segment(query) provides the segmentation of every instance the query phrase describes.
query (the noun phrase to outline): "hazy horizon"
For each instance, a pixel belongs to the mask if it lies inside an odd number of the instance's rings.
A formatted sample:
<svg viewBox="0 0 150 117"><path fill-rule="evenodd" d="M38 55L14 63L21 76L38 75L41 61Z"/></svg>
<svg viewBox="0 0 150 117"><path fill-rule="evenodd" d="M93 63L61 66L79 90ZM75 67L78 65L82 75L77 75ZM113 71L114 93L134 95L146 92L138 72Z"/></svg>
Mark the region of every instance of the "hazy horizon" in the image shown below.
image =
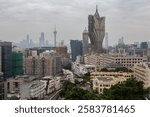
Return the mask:
<svg viewBox="0 0 150 117"><path fill-rule="evenodd" d="M77 39L82 40L82 33L87 26L88 28L88 15L95 13L96 5L98 5L99 12L100 16L106 16L106 30L109 34L109 45L113 45L117 43L119 38L122 36L124 37L124 43L132 43L137 41L141 42L142 41L149 41L150 35L149 31L150 23L150 0L125 0L83 0L60 0L62 1L54 0L0 0L0 40L7 41L18 42L26 38L26 35L29 34L31 39L35 42L38 42L39 37L41 32L45 32L45 38L53 45L54 36L53 35L54 27L56 24L57 30L57 40L64 40L67 45L70 39Z"/></svg>

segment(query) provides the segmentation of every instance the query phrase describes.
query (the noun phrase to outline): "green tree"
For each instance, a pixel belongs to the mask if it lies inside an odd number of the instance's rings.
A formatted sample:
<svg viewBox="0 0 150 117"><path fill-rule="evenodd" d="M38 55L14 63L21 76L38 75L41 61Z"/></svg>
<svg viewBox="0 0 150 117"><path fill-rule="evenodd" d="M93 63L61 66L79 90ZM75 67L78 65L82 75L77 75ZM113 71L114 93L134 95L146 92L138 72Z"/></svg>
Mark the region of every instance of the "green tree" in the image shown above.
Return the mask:
<svg viewBox="0 0 150 117"><path fill-rule="evenodd" d="M16 96L11 96L13 97L8 98L8 100L18 100L20 99Z"/></svg>
<svg viewBox="0 0 150 117"><path fill-rule="evenodd" d="M118 71L127 72L134 72L132 70L125 67L117 67L115 70L115 72L120 72Z"/></svg>
<svg viewBox="0 0 150 117"><path fill-rule="evenodd" d="M148 90L146 89L144 89L144 83L142 81L138 81L134 78L132 78L128 79L129 80L122 82L124 83L119 83L113 86L109 89L105 89L102 95L103 100L104 99L117 100L140 100L144 99L144 97L148 94Z"/></svg>
<svg viewBox="0 0 150 117"><path fill-rule="evenodd" d="M100 96L97 94L93 92L90 92L86 90L83 90L83 89L79 87L79 85L74 84L68 81L65 81L63 85L63 89L61 93L60 92L60 96L65 98L67 100L96 100L100 99Z"/></svg>
<svg viewBox="0 0 150 117"><path fill-rule="evenodd" d="M102 68L101 71L103 72L107 72L110 71L106 68Z"/></svg>

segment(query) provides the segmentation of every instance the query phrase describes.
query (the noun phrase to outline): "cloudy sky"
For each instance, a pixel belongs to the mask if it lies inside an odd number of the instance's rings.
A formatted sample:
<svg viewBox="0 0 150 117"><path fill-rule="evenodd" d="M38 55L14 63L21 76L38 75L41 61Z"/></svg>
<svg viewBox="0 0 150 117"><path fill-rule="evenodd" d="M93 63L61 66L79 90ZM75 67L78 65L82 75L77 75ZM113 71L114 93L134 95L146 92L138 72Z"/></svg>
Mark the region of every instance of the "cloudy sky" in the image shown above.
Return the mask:
<svg viewBox="0 0 150 117"><path fill-rule="evenodd" d="M77 39L82 40L82 33L85 27L88 27L88 14L94 14L96 5L98 5L100 15L106 17L106 30L109 34L109 44L112 45L117 43L119 37L124 36L125 43L131 43L135 41L146 41L150 40L150 0L0 0L0 40L18 42L25 38L28 33L33 40L33 41L37 42L41 32L45 32L45 37L53 44L53 32L55 23L57 27L58 37L59 40L64 40L68 44L70 39Z"/></svg>

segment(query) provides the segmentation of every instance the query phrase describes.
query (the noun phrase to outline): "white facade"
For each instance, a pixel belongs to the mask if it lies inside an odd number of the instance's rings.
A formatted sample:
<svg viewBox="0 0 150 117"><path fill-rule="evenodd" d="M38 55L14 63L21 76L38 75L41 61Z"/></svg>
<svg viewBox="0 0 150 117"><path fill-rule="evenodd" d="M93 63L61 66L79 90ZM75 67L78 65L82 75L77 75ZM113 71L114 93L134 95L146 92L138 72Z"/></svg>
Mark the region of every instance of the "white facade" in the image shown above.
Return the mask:
<svg viewBox="0 0 150 117"><path fill-rule="evenodd" d="M85 29L82 35L83 47L83 55L87 54L88 52L88 39L89 35L88 37L88 32L86 28Z"/></svg>
<svg viewBox="0 0 150 117"><path fill-rule="evenodd" d="M94 90L98 91L99 95L101 93L103 93L104 88L108 89L113 85L118 82L116 81L115 80L113 76L110 77L103 77L95 78L93 81L93 90Z"/></svg>
<svg viewBox="0 0 150 117"><path fill-rule="evenodd" d="M45 76L47 77L43 77L41 80L41 82L43 82L45 86L46 92L46 94L49 94L60 89L61 86L60 81L61 78L59 77ZM47 88L47 89L46 90L46 88Z"/></svg>
<svg viewBox="0 0 150 117"><path fill-rule="evenodd" d="M44 98L45 94L45 87L44 83L39 80L34 80L32 81L27 83L23 85L22 86L20 91L21 95L20 98L23 99L30 99L35 98L40 99Z"/></svg>
<svg viewBox="0 0 150 117"><path fill-rule="evenodd" d="M75 83L75 81L73 73L69 70L64 70L63 68L63 74L65 75L65 79L63 80L68 80L73 83Z"/></svg>
<svg viewBox="0 0 150 117"><path fill-rule="evenodd" d="M72 64L72 70L74 73L75 74L80 77L81 77L85 74L89 72L88 71L86 67L83 65L75 62L73 63Z"/></svg>
<svg viewBox="0 0 150 117"><path fill-rule="evenodd" d="M138 63L140 64L135 64L134 69L134 77L136 77L136 79L144 82L144 86L145 88L150 87L150 63Z"/></svg>

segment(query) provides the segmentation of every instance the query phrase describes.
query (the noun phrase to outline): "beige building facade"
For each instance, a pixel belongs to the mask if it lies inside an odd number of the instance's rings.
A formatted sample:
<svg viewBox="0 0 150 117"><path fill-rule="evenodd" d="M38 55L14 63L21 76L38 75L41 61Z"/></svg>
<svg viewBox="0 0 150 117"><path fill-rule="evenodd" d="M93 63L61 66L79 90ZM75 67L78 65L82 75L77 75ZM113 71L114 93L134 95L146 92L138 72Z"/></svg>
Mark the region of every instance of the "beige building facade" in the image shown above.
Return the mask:
<svg viewBox="0 0 150 117"><path fill-rule="evenodd" d="M108 89L112 86L118 83L120 83L127 80L129 78L133 77L134 74L133 73L121 72L94 72L92 73L91 74L91 79L93 83L93 90L97 91L99 94L103 93L104 89Z"/></svg>
<svg viewBox="0 0 150 117"><path fill-rule="evenodd" d="M135 64L134 69L134 76L136 79L144 82L144 86L145 88L150 87L150 63L137 63L139 64Z"/></svg>
<svg viewBox="0 0 150 117"><path fill-rule="evenodd" d="M94 65L98 66L97 67L97 70L99 70L106 67L108 68L115 67L125 67L131 69L133 68L134 64L142 62L147 62L147 58L146 56L142 57L138 56L128 56L120 54L89 54L84 56L85 64Z"/></svg>
<svg viewBox="0 0 150 117"><path fill-rule="evenodd" d="M40 54L40 56L29 56L26 58L25 59L25 73L28 75L38 75L42 77L47 76L53 76L57 75L57 73L61 72L62 65L61 64L61 57L54 52L46 51L47 52L42 52L44 53Z"/></svg>

